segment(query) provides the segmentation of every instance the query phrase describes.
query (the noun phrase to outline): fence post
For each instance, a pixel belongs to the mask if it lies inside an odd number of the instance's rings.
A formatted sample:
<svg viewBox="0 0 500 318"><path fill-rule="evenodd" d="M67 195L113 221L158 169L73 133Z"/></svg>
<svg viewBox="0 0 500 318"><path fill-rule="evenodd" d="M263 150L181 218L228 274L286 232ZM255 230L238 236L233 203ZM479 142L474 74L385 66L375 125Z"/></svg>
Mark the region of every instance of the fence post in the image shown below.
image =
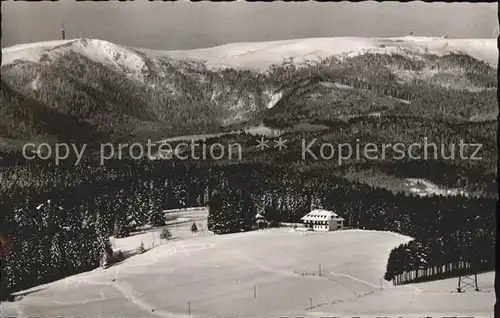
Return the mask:
<svg viewBox="0 0 500 318"><path fill-rule="evenodd" d="M256 286L254 283L254 300L256 297Z"/></svg>
<svg viewBox="0 0 500 318"><path fill-rule="evenodd" d="M189 301L188 303L188 313L190 316L191 312L191 305Z"/></svg>

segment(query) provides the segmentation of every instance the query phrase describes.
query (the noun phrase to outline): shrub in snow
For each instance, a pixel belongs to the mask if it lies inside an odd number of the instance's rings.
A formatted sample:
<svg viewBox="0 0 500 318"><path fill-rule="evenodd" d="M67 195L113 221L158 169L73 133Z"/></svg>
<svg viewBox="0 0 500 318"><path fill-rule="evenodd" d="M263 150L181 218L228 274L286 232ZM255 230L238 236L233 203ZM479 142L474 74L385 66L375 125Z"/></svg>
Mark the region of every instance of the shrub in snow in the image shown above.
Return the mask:
<svg viewBox="0 0 500 318"><path fill-rule="evenodd" d="M195 222L192 224L191 230L193 233L198 231L198 229Z"/></svg>
<svg viewBox="0 0 500 318"><path fill-rule="evenodd" d="M160 234L160 238L163 239L164 239L168 240L172 238L172 236L171 232L167 229L163 229Z"/></svg>
<svg viewBox="0 0 500 318"><path fill-rule="evenodd" d="M273 228L277 228L280 227L280 223L277 221L273 220L269 222L269 227Z"/></svg>
<svg viewBox="0 0 500 318"><path fill-rule="evenodd" d="M141 243L137 248L137 253L140 254L144 253L146 250L144 246L144 242L142 240Z"/></svg>
<svg viewBox="0 0 500 318"><path fill-rule="evenodd" d="M120 250L118 250L113 256L113 262L119 262L124 260L125 258L125 257L122 251Z"/></svg>

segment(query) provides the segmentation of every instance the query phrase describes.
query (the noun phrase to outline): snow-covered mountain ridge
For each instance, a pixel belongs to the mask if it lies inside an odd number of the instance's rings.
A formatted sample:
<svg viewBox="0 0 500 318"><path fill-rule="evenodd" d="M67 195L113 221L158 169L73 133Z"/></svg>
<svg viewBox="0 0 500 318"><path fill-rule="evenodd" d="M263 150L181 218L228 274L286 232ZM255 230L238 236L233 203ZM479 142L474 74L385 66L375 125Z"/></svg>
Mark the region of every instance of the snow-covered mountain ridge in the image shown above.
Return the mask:
<svg viewBox="0 0 500 318"><path fill-rule="evenodd" d="M279 64L285 59L292 59L297 62L301 62L309 60L314 61L331 56L350 57L366 53L397 54L415 56L422 54L431 54L440 56L452 53L463 53L493 65L498 65L497 39L453 39L429 37L374 38L336 37L338 38L316 38L254 43L234 43L211 48L183 51L173 51L166 53L170 56L180 58L185 57L196 58L206 60L208 65L217 66L246 67L264 70L271 64Z"/></svg>
<svg viewBox="0 0 500 318"><path fill-rule="evenodd" d="M183 59L188 58L206 61L208 65L223 67L223 66L265 69L271 64L280 63L285 59L292 59L298 62L323 58L333 56L343 56L350 57L360 54L370 53L393 54L423 54L444 55L452 53L463 53L493 65L498 65L497 39L453 39L430 37L416 37L410 36L398 38L354 38L348 37L326 38L316 38L263 42L234 43L208 48L189 50L165 51L135 48L117 45L107 41L95 39L80 39L40 42L16 45L2 49L2 65L6 65L18 59L37 62L47 52L59 53L71 49L87 55L97 62L113 62L122 65L126 65L132 69L141 69L145 64L138 56L137 51L141 52L150 57L170 57Z"/></svg>
<svg viewBox="0 0 500 318"><path fill-rule="evenodd" d="M15 140L40 135L40 127L33 131L33 125L38 115L47 111L56 111L84 122L90 126L83 129L118 138L163 138L204 133L214 133L259 125L265 118L291 123L289 119L314 120L329 120L341 118L352 118L365 113L426 115L431 117L442 111L435 103L454 109L446 109L447 116L463 119L476 118L490 119L495 116L496 62L498 55L495 39L457 39L405 37L401 38L320 38L267 42L229 44L211 48L181 51L159 51L130 47L96 39L77 39L23 44L2 49L2 84L5 88L3 104L12 107L0 109L4 113L5 123L0 122L3 137ZM20 104L34 104L47 109L32 116L35 120L27 120Z"/></svg>
<svg viewBox="0 0 500 318"><path fill-rule="evenodd" d="M145 65L142 55L150 58L159 57L186 58L206 61L207 65L215 67L233 67L266 70L270 64L279 64L285 59L292 59L297 62L301 62L309 60L314 61L332 56L347 57L370 53L407 55L417 57L422 54L430 54L440 56L453 53L462 53L496 66L498 62L497 39L454 39L430 37L410 37L396 38L356 38L348 37L326 38L316 38L263 42L234 43L208 48L189 50L163 51L128 47L114 44L110 42L96 39L78 39L32 43L12 46L2 49L2 66L11 63L18 59L38 62L45 53L54 54L61 53L70 49L84 54L97 62L106 63L112 63L126 67L132 70L141 70Z"/></svg>

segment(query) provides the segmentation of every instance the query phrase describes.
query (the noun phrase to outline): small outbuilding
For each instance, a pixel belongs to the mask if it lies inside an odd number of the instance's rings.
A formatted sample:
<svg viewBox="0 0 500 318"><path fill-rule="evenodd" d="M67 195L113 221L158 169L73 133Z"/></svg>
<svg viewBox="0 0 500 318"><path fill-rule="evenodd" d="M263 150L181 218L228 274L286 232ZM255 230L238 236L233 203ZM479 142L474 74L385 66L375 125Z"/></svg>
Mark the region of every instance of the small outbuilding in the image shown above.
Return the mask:
<svg viewBox="0 0 500 318"><path fill-rule="evenodd" d="M315 209L300 219L304 222L305 226L315 231L332 231L339 230L343 229L344 223L344 219L335 213L335 212L322 209Z"/></svg>

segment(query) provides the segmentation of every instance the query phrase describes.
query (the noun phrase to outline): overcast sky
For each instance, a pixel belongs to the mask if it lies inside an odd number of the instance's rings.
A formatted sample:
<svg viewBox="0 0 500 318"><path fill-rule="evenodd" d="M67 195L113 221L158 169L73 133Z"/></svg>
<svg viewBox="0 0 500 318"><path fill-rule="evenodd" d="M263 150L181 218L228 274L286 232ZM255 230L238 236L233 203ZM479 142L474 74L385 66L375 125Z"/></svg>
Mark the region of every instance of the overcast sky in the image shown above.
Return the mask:
<svg viewBox="0 0 500 318"><path fill-rule="evenodd" d="M494 31L498 24L497 4L475 3L378 3L374 2L354 3L318 3L314 2L296 3L258 3L236 2L230 3L192 2L148 2L144 1L122 2L76 2L72 0L62 0L58 2L2 2L2 47L23 43L59 39L62 20L65 22L67 38L86 36L110 41L115 43L145 48L170 50L209 47L234 42L249 42L314 37L357 36L404 36L413 31L415 35L430 36L447 35L451 38L489 38L499 35Z"/></svg>

